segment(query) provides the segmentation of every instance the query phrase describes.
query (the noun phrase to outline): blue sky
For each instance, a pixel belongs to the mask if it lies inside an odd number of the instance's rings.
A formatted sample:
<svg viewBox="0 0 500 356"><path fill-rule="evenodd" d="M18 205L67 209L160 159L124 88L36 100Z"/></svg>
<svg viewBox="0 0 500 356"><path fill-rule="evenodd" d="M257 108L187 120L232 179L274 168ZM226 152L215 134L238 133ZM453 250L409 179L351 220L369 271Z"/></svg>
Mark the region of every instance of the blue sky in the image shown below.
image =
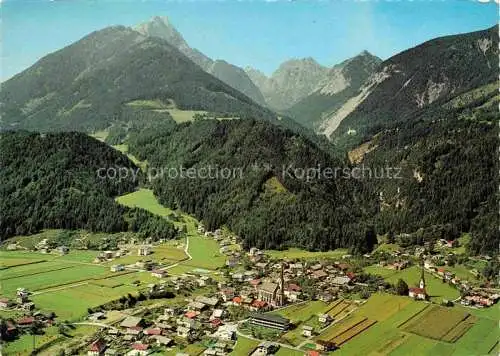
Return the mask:
<svg viewBox="0 0 500 356"><path fill-rule="evenodd" d="M167 16L193 48L197 48L212 58L220 58L240 66L249 65L270 74L284 61L290 58L313 57L323 65L333 65L366 49L384 59L403 50L435 37L484 29L498 22L498 6L493 3L482 4L475 0L460 0L432 1L428 0L356 1L352 0L308 1L258 1L185 0L181 1L151 0L54 0L3 0L1 7L2 42L1 69L0 78L4 80L32 65L36 60L81 38L91 32L113 24L133 25L157 15Z"/></svg>

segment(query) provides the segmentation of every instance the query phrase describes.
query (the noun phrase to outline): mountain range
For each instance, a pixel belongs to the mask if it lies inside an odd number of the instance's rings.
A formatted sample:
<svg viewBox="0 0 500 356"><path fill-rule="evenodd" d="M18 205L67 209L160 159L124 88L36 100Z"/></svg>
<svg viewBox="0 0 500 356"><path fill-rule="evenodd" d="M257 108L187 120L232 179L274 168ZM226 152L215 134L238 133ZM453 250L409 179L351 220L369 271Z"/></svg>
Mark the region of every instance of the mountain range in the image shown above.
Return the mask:
<svg viewBox="0 0 500 356"><path fill-rule="evenodd" d="M441 103L470 90L495 82L498 78L498 25L485 30L433 39L396 55L381 63L377 69L366 81L355 96L351 98L324 119L319 131L342 145L351 142L355 144L363 141L384 129L385 126L408 120L433 105Z"/></svg>
<svg viewBox="0 0 500 356"><path fill-rule="evenodd" d="M157 37L145 36L134 30L123 26L114 26L92 33L69 46L46 56L29 68L5 82L0 93L2 124L3 129L14 128L41 130L75 130L92 131L105 129L114 124L142 121L157 122L171 119L170 110L198 110L219 115L243 117L257 117L270 120L276 120L275 114L257 104L248 97L206 72L166 41Z"/></svg>
<svg viewBox="0 0 500 356"><path fill-rule="evenodd" d="M245 68L247 73L263 94L269 107L275 110L280 111L287 109L299 100L311 93L318 84L325 76L329 69L319 64L312 58L306 58L304 59L297 59L289 60L281 64L277 70L269 78L263 73L250 67Z"/></svg>
<svg viewBox="0 0 500 356"><path fill-rule="evenodd" d="M65 48L44 57L31 67L4 83L0 93L1 130L26 129L35 131L108 131L114 143L127 143L131 153L152 165L189 167L226 166L244 168L245 176L235 180L160 180L149 183L163 204L178 207L201 218L209 228L227 225L251 245L265 248L304 247L310 249L349 247L356 252L369 251L374 242L366 239L375 234L402 234L407 244L422 244L437 237L453 239L462 232L471 232L470 251L484 253L498 245L497 190L494 184L498 175L496 158L498 107L498 26L481 31L433 39L383 61L366 51L328 69L311 58L286 61L269 77L251 67L244 70L221 60L213 60L189 46L166 18L155 18L134 28L114 26L90 34ZM63 186L62 201L73 202L75 182L54 182L39 177L45 170L44 157L30 152L30 163L17 154L4 172L10 184L2 191L8 203L4 207L15 213L5 226L4 236L18 233L12 230L33 200L35 206L47 206L54 214L38 209L33 229L30 224L21 224L23 233L45 227L44 219L59 228L65 215L63 207L50 200L48 192ZM396 167L401 170L402 178L305 182L299 176L281 176L279 166L291 164L303 169L320 163L324 167L367 168ZM52 138L53 142L39 142L38 136L10 136L4 149L8 152L27 149L31 144L51 152L50 161L58 160L57 146L64 151L60 158L67 163L72 153L64 150L68 145L77 152L78 161L101 162L79 151L73 133ZM96 229L106 228L92 221L97 213L84 222L69 215L70 227L93 226ZM111 191L101 198L117 218L124 213L109 202ZM90 170L85 168L83 177L93 193L97 190L95 182L85 180ZM35 167L38 173L32 176L28 168ZM93 147L95 142L85 142L85 147Z"/></svg>
<svg viewBox="0 0 500 356"><path fill-rule="evenodd" d="M260 105L265 105L264 98L259 90L246 74L244 70L223 60L213 60L196 49L191 48L187 43L183 37L170 22L167 17L155 16L150 20L134 27L135 30L144 35L162 38L176 48L204 70L208 73L213 75L233 88L246 95Z"/></svg>
<svg viewBox="0 0 500 356"><path fill-rule="evenodd" d="M290 115L298 122L307 127L317 130L330 113L334 112L351 98L357 94L362 86L369 76L373 74L382 61L377 57L364 50L363 52L358 55L332 67L315 87L313 91L299 100L286 111Z"/></svg>

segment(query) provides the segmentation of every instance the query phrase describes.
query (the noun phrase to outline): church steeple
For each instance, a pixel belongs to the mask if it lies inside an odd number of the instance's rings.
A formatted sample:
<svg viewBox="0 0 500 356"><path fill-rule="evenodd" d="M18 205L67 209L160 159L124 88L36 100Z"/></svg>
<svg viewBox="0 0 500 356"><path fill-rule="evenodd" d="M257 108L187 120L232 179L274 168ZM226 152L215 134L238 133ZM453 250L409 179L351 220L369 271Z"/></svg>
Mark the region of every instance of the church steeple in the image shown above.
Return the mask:
<svg viewBox="0 0 500 356"><path fill-rule="evenodd" d="M421 260L421 276L419 284L419 286L421 289L425 289L425 284L424 267L424 263L422 258Z"/></svg>
<svg viewBox="0 0 500 356"><path fill-rule="evenodd" d="M281 265L280 276L280 289L281 303L283 304L285 303L284 288L285 288L284 283L284 266L282 261Z"/></svg>

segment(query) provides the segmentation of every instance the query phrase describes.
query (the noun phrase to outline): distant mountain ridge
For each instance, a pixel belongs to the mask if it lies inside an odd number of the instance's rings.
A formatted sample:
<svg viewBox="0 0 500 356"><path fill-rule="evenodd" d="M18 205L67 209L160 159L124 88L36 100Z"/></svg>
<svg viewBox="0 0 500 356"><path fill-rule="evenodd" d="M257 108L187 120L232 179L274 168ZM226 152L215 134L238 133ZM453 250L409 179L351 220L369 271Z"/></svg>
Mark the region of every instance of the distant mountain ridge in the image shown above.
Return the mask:
<svg viewBox="0 0 500 356"><path fill-rule="evenodd" d="M270 77L259 71L250 67L246 67L245 70L254 83L258 86L270 108L280 111L288 109L294 104L312 92L326 75L328 71L328 68L317 63L312 57L300 59L292 59L284 62L279 67Z"/></svg>
<svg viewBox="0 0 500 356"><path fill-rule="evenodd" d="M290 108L286 112L292 116L295 120L306 127L318 130L325 116L346 103L349 99L357 94L365 81L376 69L383 60L371 54L367 51L360 52L360 54L332 67L317 85L313 92L296 103Z"/></svg>
<svg viewBox="0 0 500 356"><path fill-rule="evenodd" d="M249 97L260 105L265 105L265 101L263 96L257 86L252 82L243 69L222 60L213 60L196 49L190 47L183 37L165 16L155 16L150 20L134 27L135 30L146 36L152 36L162 38L178 49L185 55L207 72Z"/></svg>
<svg viewBox="0 0 500 356"><path fill-rule="evenodd" d="M3 83L0 98L1 127L5 129L56 130L72 130L91 131L104 129L117 123L138 125L139 121L159 122L171 120L167 108L213 112L242 118L249 117L271 120L276 120L276 115L260 106L243 94L206 72L165 40L156 37L144 36L132 29L122 26L113 26L90 34L70 45L46 56L29 68ZM153 108L149 107L151 101L160 103ZM182 47L182 42L177 37L178 45Z"/></svg>
<svg viewBox="0 0 500 356"><path fill-rule="evenodd" d="M326 118L321 126L320 131L342 145L352 146L365 140L389 124L410 119L413 115L435 103L447 100L462 93L495 81L498 77L498 25L485 30L437 38L402 52L383 62L375 73L369 77L357 95L352 98Z"/></svg>

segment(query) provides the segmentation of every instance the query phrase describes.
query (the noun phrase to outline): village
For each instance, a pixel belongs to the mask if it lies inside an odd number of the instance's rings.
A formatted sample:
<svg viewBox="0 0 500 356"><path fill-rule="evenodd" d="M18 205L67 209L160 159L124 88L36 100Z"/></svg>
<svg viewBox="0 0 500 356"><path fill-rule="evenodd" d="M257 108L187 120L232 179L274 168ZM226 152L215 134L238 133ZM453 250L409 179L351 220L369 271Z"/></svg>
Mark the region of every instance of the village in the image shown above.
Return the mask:
<svg viewBox="0 0 500 356"><path fill-rule="evenodd" d="M150 259L155 245L145 243L122 246L113 251L109 250L97 253L93 264L109 263L110 273L139 272L149 274L153 281L140 286L139 296L121 310L122 318L108 321L108 316L115 311L108 305L90 309L85 322L99 327L99 331L85 339L74 351L91 355L145 355L163 350L180 349L197 342L205 346L202 355L226 355L235 349L240 337L260 340L249 354L256 355L274 354L287 347L294 352L307 345L309 356L327 353L341 347L336 342L321 337L323 331L333 327L365 304L372 294L381 293L403 295L412 300L449 306L459 303L465 307L488 308L494 305L500 297L497 287L488 285L478 286L460 278L446 268L447 253L428 254L425 248L377 252L362 256L340 255L336 258L305 259L301 258L270 258L266 252L253 247L246 251L232 248L238 241L235 236L228 236L219 230L207 233L200 224L197 233L217 242L220 252L227 260L215 276L193 271L171 276L166 264ZM6 334L13 339L19 334L29 333L36 329L41 330L58 322L55 312L40 311L30 299L30 291L23 287L18 287L15 300L0 298L0 309L21 311L24 316L6 322ZM402 291L376 274L370 274L370 267L397 272L414 269L417 277ZM307 322L296 322L282 311L309 303L321 303L326 306L323 312L308 316ZM432 290L425 281L431 278L459 291L457 299L431 300ZM175 297L183 301L177 305L143 304L146 300L159 301ZM131 264L114 263L115 260L132 255L139 259ZM290 334L297 336L301 342L294 345L281 336ZM70 251L66 246L56 246L52 252L63 255ZM49 253L46 240L36 247L45 253ZM447 242L442 245L446 251ZM178 356L186 354L177 351Z"/></svg>

